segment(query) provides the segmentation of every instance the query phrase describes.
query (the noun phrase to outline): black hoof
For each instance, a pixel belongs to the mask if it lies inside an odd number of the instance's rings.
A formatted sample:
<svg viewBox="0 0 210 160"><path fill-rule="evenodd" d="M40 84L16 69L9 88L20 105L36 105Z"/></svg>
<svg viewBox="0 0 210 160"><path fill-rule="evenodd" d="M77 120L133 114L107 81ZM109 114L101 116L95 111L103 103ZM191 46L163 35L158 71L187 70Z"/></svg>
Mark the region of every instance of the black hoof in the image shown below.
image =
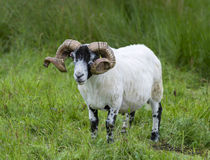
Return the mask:
<svg viewBox="0 0 210 160"><path fill-rule="evenodd" d="M121 131L122 134L125 134L126 132L126 128L122 128Z"/></svg>
<svg viewBox="0 0 210 160"><path fill-rule="evenodd" d="M112 138L107 138L107 143L111 144L112 143L114 142L114 139Z"/></svg>
<svg viewBox="0 0 210 160"><path fill-rule="evenodd" d="M158 142L159 138L159 133L157 132L152 132L151 135L151 140L155 142Z"/></svg>

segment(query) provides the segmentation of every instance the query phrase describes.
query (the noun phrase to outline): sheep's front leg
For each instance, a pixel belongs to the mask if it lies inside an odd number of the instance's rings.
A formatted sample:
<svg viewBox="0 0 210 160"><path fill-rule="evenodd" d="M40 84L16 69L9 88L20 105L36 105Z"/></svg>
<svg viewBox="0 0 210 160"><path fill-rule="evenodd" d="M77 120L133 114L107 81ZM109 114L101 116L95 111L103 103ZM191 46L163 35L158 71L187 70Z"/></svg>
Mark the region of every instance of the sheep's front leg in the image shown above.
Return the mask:
<svg viewBox="0 0 210 160"><path fill-rule="evenodd" d="M157 142L159 139L159 132L161 117L162 112L162 108L161 103L156 102L152 101L150 102L151 104L152 110L153 124L151 136L151 140Z"/></svg>
<svg viewBox="0 0 210 160"><path fill-rule="evenodd" d="M107 138L107 142L109 143L114 141L114 134L113 136L114 127L116 119L118 112L118 110L116 109L110 108L106 109L108 110L108 114L106 122Z"/></svg>
<svg viewBox="0 0 210 160"><path fill-rule="evenodd" d="M92 109L91 107L87 108L89 109L89 118L91 125L91 136L93 139L97 137L98 125L99 121L98 116L98 110Z"/></svg>

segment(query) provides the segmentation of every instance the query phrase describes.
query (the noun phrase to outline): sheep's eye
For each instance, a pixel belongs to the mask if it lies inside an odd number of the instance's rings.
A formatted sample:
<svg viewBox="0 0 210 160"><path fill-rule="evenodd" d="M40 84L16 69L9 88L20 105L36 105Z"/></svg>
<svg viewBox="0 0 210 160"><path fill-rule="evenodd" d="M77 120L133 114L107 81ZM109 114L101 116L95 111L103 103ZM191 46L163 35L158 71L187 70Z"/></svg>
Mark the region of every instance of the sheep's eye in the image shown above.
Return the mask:
<svg viewBox="0 0 210 160"><path fill-rule="evenodd" d="M88 65L92 65L93 63L93 61L89 61L88 64Z"/></svg>
<svg viewBox="0 0 210 160"><path fill-rule="evenodd" d="M74 58L73 52L71 52L70 55L71 58Z"/></svg>

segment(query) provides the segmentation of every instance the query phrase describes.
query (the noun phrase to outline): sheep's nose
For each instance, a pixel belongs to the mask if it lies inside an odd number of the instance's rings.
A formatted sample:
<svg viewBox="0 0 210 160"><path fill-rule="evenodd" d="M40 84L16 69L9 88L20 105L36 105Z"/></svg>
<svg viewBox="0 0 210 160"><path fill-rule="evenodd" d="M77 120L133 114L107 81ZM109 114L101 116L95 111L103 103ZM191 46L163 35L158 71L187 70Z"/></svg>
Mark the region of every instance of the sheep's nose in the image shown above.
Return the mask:
<svg viewBox="0 0 210 160"><path fill-rule="evenodd" d="M80 74L76 74L77 79L79 79L83 76L85 75L82 73L78 73Z"/></svg>

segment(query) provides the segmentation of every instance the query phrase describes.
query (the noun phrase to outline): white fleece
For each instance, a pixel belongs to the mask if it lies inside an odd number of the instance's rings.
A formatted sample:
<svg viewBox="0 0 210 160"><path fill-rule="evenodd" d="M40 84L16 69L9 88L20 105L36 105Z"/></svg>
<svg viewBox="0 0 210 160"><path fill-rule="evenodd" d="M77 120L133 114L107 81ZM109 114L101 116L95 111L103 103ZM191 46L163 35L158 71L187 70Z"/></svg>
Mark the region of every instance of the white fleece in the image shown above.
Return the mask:
<svg viewBox="0 0 210 160"><path fill-rule="evenodd" d="M120 109L119 110L120 113L125 113L131 111L135 111L143 105L150 99L157 102L160 102L163 94L162 77L161 64L159 60L149 48L144 45L136 45L132 45L124 47L117 49L112 48L114 52L116 59L116 66L103 74L98 75L94 75L87 80L84 85L78 85L78 88L87 105L94 109L104 109L105 106L108 105L112 108Z"/></svg>

